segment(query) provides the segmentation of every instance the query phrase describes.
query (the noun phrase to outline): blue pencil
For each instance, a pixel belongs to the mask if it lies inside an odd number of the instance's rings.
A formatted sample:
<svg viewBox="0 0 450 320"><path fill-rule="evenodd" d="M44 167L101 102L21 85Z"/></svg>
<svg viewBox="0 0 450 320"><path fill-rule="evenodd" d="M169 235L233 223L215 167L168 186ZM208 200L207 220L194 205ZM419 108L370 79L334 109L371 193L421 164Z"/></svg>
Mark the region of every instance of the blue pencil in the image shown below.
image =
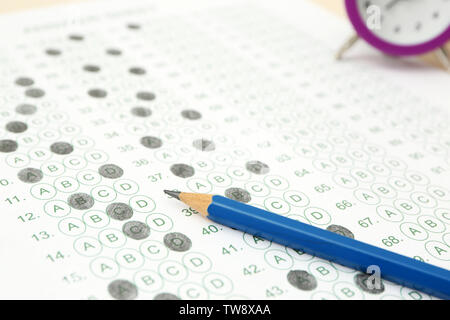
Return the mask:
<svg viewBox="0 0 450 320"><path fill-rule="evenodd" d="M385 279L413 289L421 291L442 299L450 299L450 271L386 250L322 229L257 208L252 206L217 195L199 194L165 190L165 193L185 203L209 219L218 223L286 246L360 271L366 273L369 266L378 266L380 270L380 276Z"/></svg>

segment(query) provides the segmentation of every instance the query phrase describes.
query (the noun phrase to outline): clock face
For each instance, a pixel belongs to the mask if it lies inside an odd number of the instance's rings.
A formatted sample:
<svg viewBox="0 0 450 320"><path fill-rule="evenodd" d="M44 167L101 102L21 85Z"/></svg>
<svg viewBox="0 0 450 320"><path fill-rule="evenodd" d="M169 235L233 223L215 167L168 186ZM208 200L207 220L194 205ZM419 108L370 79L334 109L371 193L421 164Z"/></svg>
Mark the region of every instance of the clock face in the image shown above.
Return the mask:
<svg viewBox="0 0 450 320"><path fill-rule="evenodd" d="M365 23L368 29L379 38L391 44L403 46L411 46L425 43L440 36L448 30L450 23L450 0L357 0L357 9L361 18Z"/></svg>

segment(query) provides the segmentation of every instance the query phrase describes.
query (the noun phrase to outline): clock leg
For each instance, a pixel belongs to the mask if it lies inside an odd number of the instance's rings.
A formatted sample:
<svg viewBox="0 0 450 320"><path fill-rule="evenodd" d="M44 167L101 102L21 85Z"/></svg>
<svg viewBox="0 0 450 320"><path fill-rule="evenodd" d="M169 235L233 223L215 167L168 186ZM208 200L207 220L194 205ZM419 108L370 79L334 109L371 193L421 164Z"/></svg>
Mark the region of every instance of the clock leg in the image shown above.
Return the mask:
<svg viewBox="0 0 450 320"><path fill-rule="evenodd" d="M438 48L435 53L438 59L444 68L448 71L450 71L450 58L449 54L447 50L443 45L442 47Z"/></svg>
<svg viewBox="0 0 450 320"><path fill-rule="evenodd" d="M359 38L360 37L356 34L355 34L347 40L342 46L336 54L336 58L337 60L341 60L343 56L343 54L347 51L356 43Z"/></svg>

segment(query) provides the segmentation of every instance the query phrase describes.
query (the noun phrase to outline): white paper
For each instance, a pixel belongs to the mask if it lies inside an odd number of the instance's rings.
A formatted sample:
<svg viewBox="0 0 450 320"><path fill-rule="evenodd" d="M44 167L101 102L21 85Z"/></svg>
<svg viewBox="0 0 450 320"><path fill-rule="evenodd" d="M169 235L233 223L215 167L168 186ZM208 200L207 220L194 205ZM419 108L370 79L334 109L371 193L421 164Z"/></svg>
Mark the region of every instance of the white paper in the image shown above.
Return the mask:
<svg viewBox="0 0 450 320"><path fill-rule="evenodd" d="M1 16L2 49L0 53L0 140L13 139L18 145L16 152L0 152L0 261L1 298L50 299L111 299L111 282L121 279L128 281L131 289L121 296L147 300L165 292L183 299L433 299L428 295L384 281L384 291L370 294L355 282L357 272L216 224L192 213L181 203L164 195L162 189L223 194L231 187L247 190L252 204L325 229L333 224L347 228L356 239L448 269L450 265L449 106L449 75L413 60L390 59L360 42L338 63L333 54L352 32L349 23L306 1L106 1L80 3ZM177 252L163 245L165 235L177 231L193 242L187 251ZM141 240L130 239L121 230L131 220L149 225L151 235ZM131 205L134 215L127 220L107 219L106 206L118 202ZM76 210L67 204L71 193L91 193L95 204L87 210ZM309 272L312 290L299 289L287 280L299 271ZM17 176L25 167L43 170L42 181L26 184ZM114 180L98 175L98 169L105 164L118 165L124 174ZM195 170L193 177L181 178L171 173L171 165L183 163ZM66 155L55 154L49 147L57 141L71 144L74 150ZM269 167L268 173L256 174L246 169L248 161L261 161ZM139 142L144 135L162 139L161 147L147 148ZM182 116L182 110L196 110L202 118L193 121ZM151 110L149 117L138 117L130 111L137 106L140 116ZM94 89L96 94L107 92L105 97L92 97L87 92ZM47 55L47 49L60 50L60 55ZM121 50L121 55L106 54L112 48ZM150 100L142 100L136 96L141 91ZM206 150L196 148L203 138ZM105 220L96 225L96 214ZM119 239L112 244L107 237Z"/></svg>

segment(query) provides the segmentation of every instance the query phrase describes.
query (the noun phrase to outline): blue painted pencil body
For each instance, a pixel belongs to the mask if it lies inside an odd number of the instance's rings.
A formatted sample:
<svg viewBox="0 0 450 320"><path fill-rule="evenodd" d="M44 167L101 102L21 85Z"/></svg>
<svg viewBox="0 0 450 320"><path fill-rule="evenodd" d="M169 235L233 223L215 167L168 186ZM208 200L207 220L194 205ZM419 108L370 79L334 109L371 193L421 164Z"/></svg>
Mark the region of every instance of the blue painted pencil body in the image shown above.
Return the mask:
<svg viewBox="0 0 450 320"><path fill-rule="evenodd" d="M301 250L307 253L367 273L367 268L373 264L380 268L382 278L432 295L444 299L450 299L450 271L401 255L328 231L248 205L220 196L213 196L212 201L208 208L208 218L216 222L283 245L294 249Z"/></svg>

